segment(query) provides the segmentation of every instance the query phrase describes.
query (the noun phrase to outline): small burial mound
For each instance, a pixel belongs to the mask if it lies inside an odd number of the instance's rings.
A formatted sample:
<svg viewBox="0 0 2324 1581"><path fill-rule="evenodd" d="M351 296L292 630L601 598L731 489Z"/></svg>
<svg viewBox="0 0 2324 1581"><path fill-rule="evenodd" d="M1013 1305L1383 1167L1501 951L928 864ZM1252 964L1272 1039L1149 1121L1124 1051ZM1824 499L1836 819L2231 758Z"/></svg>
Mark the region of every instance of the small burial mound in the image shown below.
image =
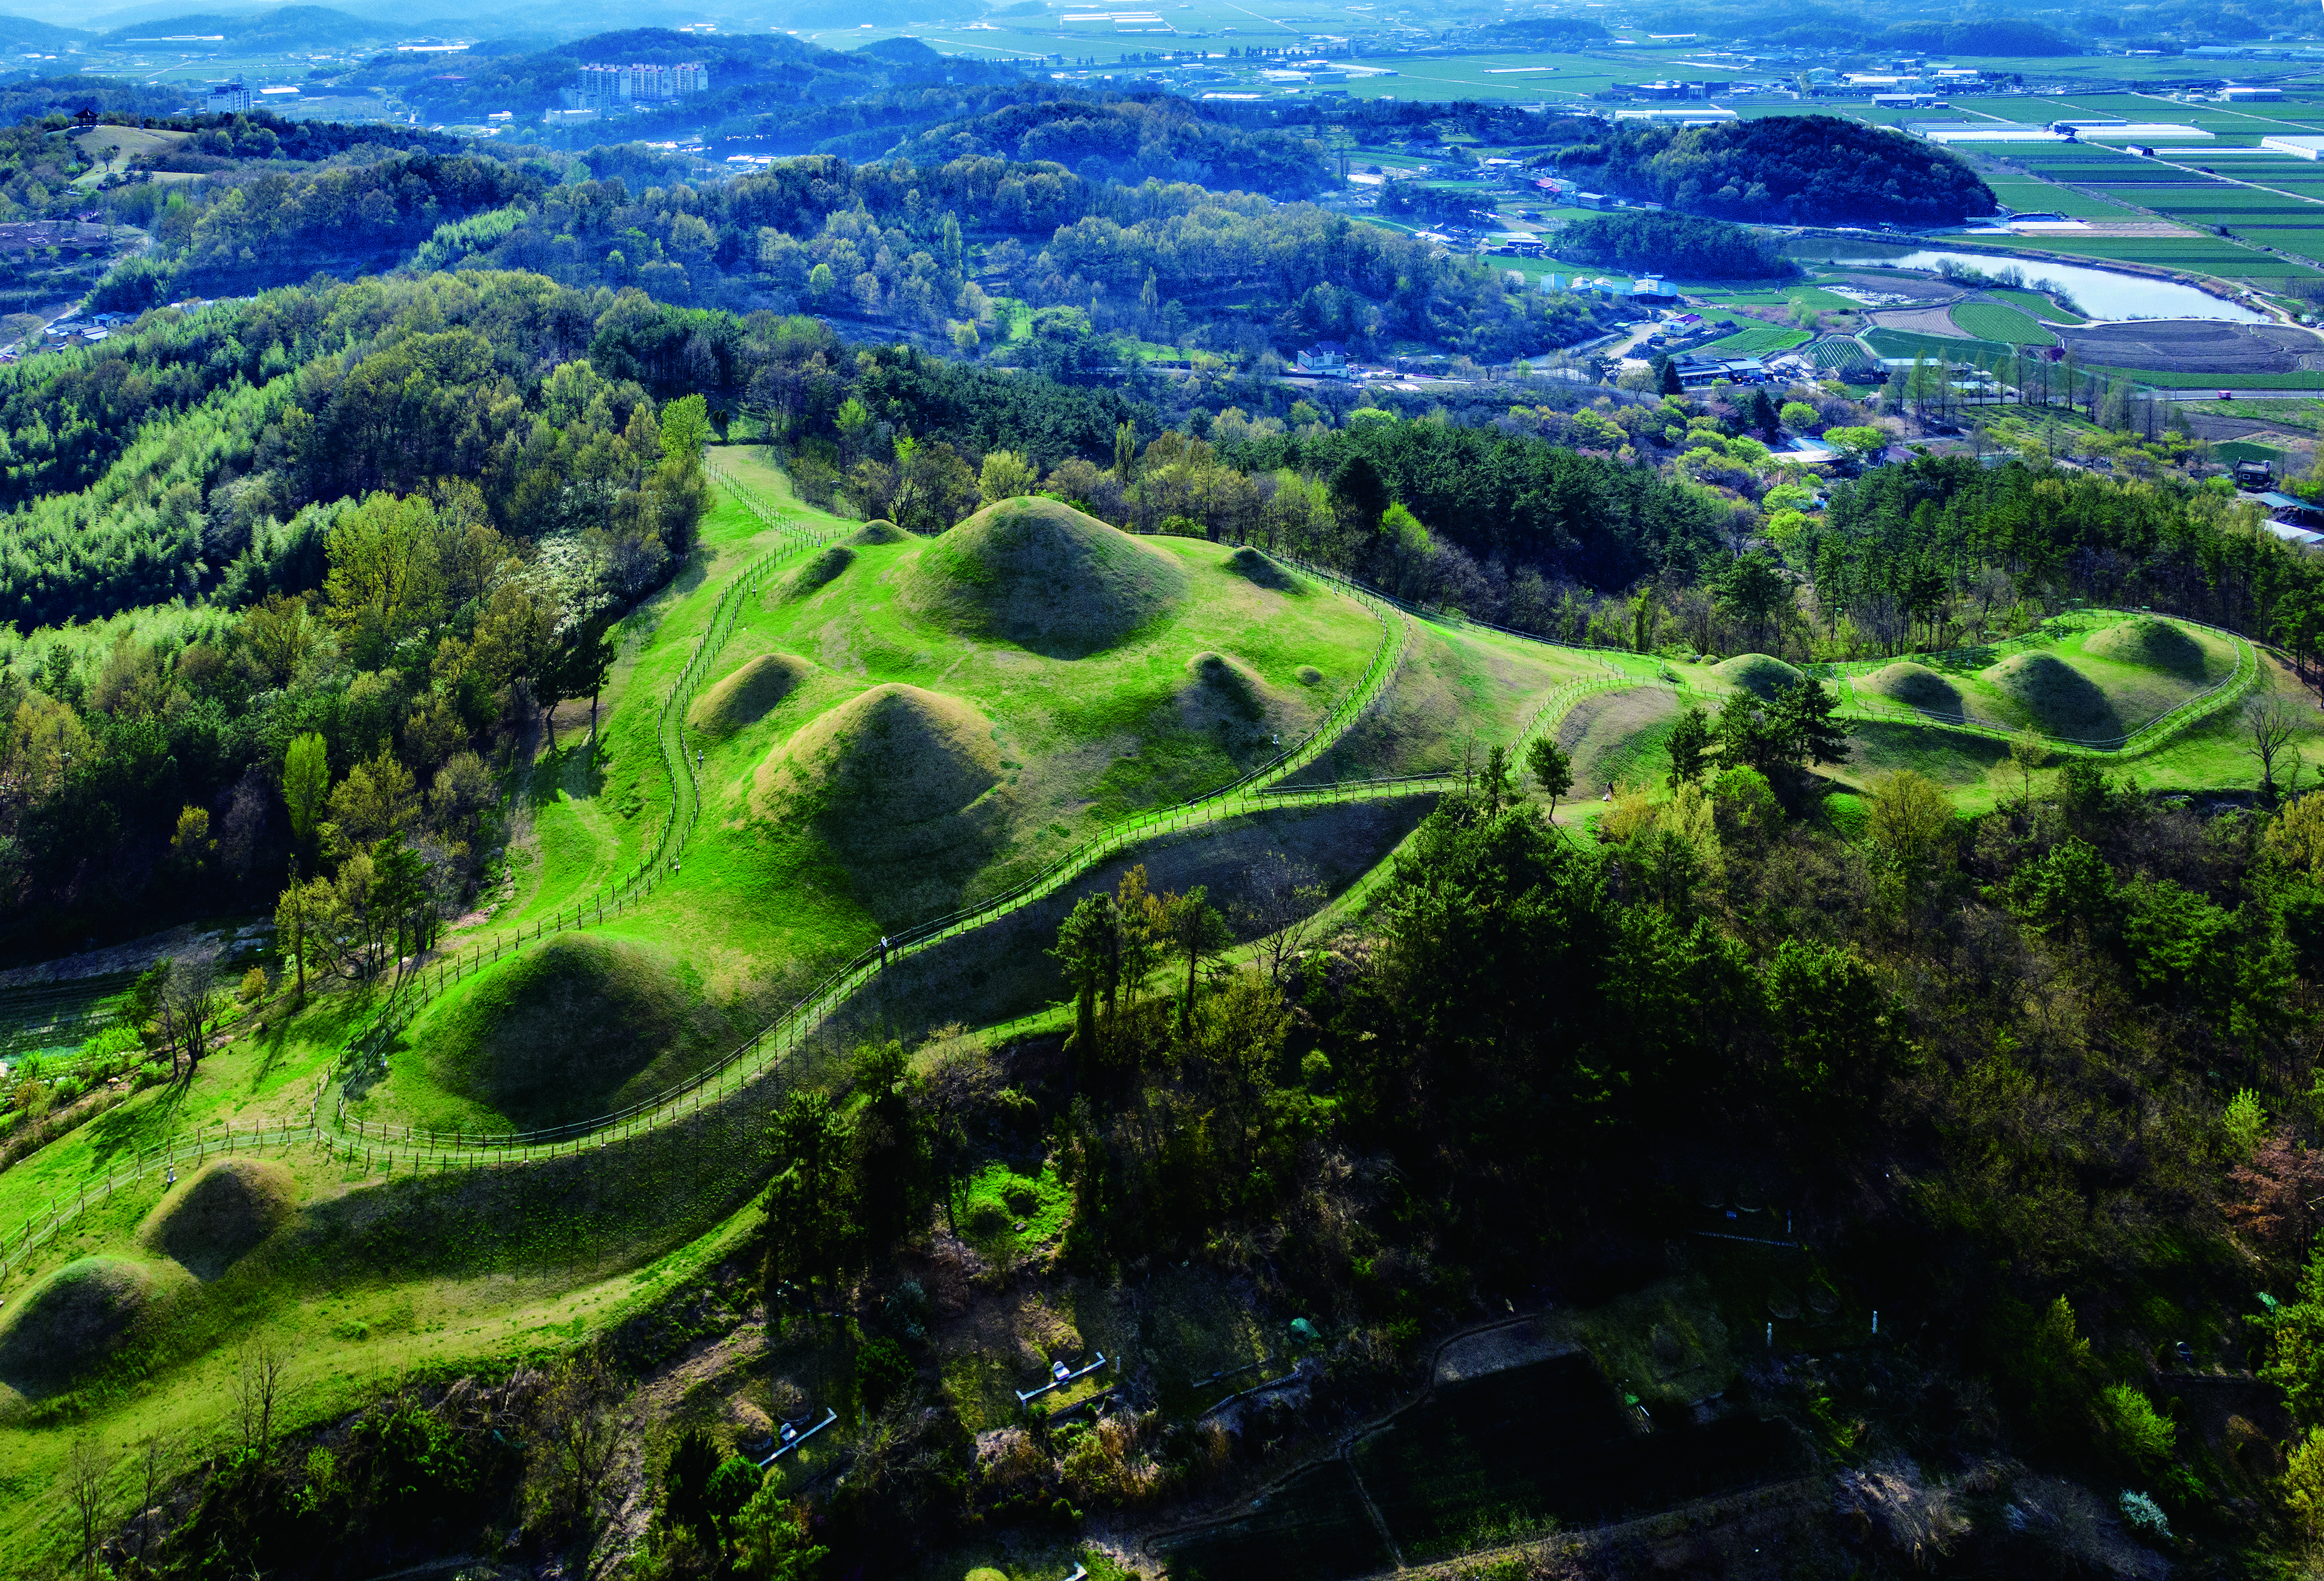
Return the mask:
<svg viewBox="0 0 2324 1581"><path fill-rule="evenodd" d="M297 1196L295 1178L283 1164L271 1161L227 1158L209 1165L167 1196L140 1232L142 1244L171 1257L202 1281L214 1280L290 1219Z"/></svg>
<svg viewBox="0 0 2324 1581"><path fill-rule="evenodd" d="M1280 592L1299 592L1299 585L1288 573L1256 548L1244 545L1235 549L1224 561L1225 569L1259 586Z"/></svg>
<svg viewBox="0 0 2324 1581"><path fill-rule="evenodd" d="M839 545L825 548L788 577L781 585L780 596L787 599L801 599L811 595L841 575L853 562L855 556L853 549Z"/></svg>
<svg viewBox="0 0 2324 1581"><path fill-rule="evenodd" d="M772 710L815 673L815 666L807 661L784 653L758 654L701 694L687 711L688 726L709 735L730 734L752 723Z"/></svg>
<svg viewBox="0 0 2324 1581"><path fill-rule="evenodd" d="M770 820L807 818L849 859L877 865L941 852L964 854L980 848L1006 811L999 806L1002 768L991 722L961 699L892 682L871 689L812 721L765 759L755 773L752 811Z"/></svg>
<svg viewBox="0 0 2324 1581"><path fill-rule="evenodd" d="M887 545L906 541L911 535L893 523L885 519L873 519L865 523L854 532L841 540L844 545L861 547Z"/></svg>
<svg viewBox="0 0 2324 1581"><path fill-rule="evenodd" d="M2143 616L2111 626L2091 635L2083 646L2089 655L2117 663L2157 670L2185 679L2200 680L2206 673L2206 655L2200 643L2188 631L2172 622Z"/></svg>
<svg viewBox="0 0 2324 1581"><path fill-rule="evenodd" d="M31 1396L53 1393L88 1373L133 1339L142 1322L169 1291L171 1271L147 1262L115 1256L95 1256L69 1263L42 1280L14 1310L14 1317L0 1332L0 1381Z"/></svg>
<svg viewBox="0 0 2324 1581"><path fill-rule="evenodd" d="M1247 722L1259 720L1268 711L1265 685L1244 666L1217 652L1206 651L1196 654L1186 665L1191 683L1181 694L1190 716L1211 718L1228 717ZM1190 717L1189 722L1199 727L1196 717Z"/></svg>
<svg viewBox="0 0 2324 1581"><path fill-rule="evenodd" d="M1917 663L1899 660L1860 678L1855 685L1864 692L1909 708L1949 715L1961 715L1964 712L1963 698L1956 686L1938 672Z"/></svg>
<svg viewBox="0 0 2324 1581"><path fill-rule="evenodd" d="M1772 699L1776 694L1798 682L1803 676L1799 669L1779 659L1756 653L1744 653L1711 666L1711 673L1729 684L1764 699Z"/></svg>
<svg viewBox="0 0 2324 1581"><path fill-rule="evenodd" d="M2096 683L2054 655L2036 652L2015 655L1982 671L1982 677L2018 705L2030 723L2045 734L2069 740L2096 742L2114 740L2124 734L2124 727L2111 701Z"/></svg>
<svg viewBox="0 0 2324 1581"><path fill-rule="evenodd" d="M1030 497L1005 500L977 512L929 543L904 583L902 601L922 617L954 631L1010 641L1052 657L1080 657L1114 646L1171 607L1185 593L1188 578L1175 557L1056 501Z"/></svg>
<svg viewBox="0 0 2324 1581"><path fill-rule="evenodd" d="M678 1080L723 1052L724 1019L699 1000L675 963L648 945L585 933L557 937L521 955L448 1007L419 1040L431 1079L445 1089L493 1109L520 1130L586 1120L619 1108Z"/></svg>

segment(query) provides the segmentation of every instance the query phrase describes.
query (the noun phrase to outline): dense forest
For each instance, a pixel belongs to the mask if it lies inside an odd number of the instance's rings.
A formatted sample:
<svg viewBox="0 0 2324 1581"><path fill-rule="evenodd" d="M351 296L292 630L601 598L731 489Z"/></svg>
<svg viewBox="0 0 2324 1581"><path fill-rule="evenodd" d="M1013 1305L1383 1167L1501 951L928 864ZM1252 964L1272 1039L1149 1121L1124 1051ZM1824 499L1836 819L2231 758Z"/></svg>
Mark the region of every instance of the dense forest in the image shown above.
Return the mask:
<svg viewBox="0 0 2324 1581"><path fill-rule="evenodd" d="M608 625L686 556L704 498L698 455L710 430L699 395L657 404L637 385L569 359L528 387L500 372L476 327L414 334L411 320L442 300L424 290L369 307L373 325L395 331L309 409L280 380L251 403L202 406L194 420L236 421L275 470L226 471L207 494L180 470L114 495L102 529L87 501L49 495L9 524L13 576L32 624L64 573L116 604L198 595L205 565L223 565L217 602L42 632L11 646L0 675L0 711L13 721L0 813L0 884L9 930L54 928L144 896L272 899L290 856L312 877L299 924L317 938L315 959L355 978L374 973L388 943L427 936L470 894L485 852L478 822L494 813L512 742L563 698L594 695L611 659ZM365 305L344 299L304 327L357 334ZM496 508L474 480L495 450L510 488ZM490 427L448 432L449 412L491 411ZM207 459L254 455L215 441Z"/></svg>
<svg viewBox="0 0 2324 1581"><path fill-rule="evenodd" d="M973 157L1057 163L1093 180L1188 182L1221 190L1253 191L1283 200L1314 195L1338 183L1329 171L1323 146L1291 129L1249 130L1202 113L1202 108L1172 96L1147 95L1097 102L1079 97L1051 97L1012 103L980 116L946 121L902 142L895 155L923 166Z"/></svg>
<svg viewBox="0 0 2324 1581"><path fill-rule="evenodd" d="M1539 772L1491 758L1404 846L1360 929L1300 933L1254 962L1219 960L1225 922L1201 890L1159 891L1142 867L1080 899L1055 944L1077 997L1069 1037L862 1044L827 1089L801 1083L770 1125L762 1214L722 1263L579 1355L499 1381L390 1392L317 1440L257 1428L199 1472L147 1561L160 1576L196 1576L213 1553L289 1575L457 1548L479 1526L551 1553L601 1533L606 1476L567 1448L618 1442L623 1394L765 1310L767 1344L844 1322L867 1439L842 1475L786 1486L695 1422L652 1445L639 1574L775 1581L911 1572L965 1540L1151 1527L1196 1500L1244 1496L1308 1423L1358 1421L1399 1398L1443 1332L1530 1305L1588 1308L1714 1263L1694 1203L1739 1203L1747 1232L1775 1223L1817 1247L1823 1301L1883 1308L1882 1338L1722 1372L1751 1408L1640 1384L1651 1430L1693 1445L1757 1430L1761 1475L1817 1447L1837 1480L1796 1519L1696 1521L1687 1531L1689 1574L1924 1574L1932 1551L1966 1574L2155 1576L2159 1556L2298 1553L2324 1471L2317 1444L2324 1263L2313 1259L2310 1001L2319 980L2319 798L2216 819L2141 797L2084 759L2034 771L2002 807L1965 821L1915 772L1878 782L1861 839L1841 839L1813 809L1812 767L1856 750L1845 734L1743 698L1668 765L1668 795L1624 797L1586 841L1543 817ZM1231 1434L1139 1407L1093 1420L1028 1420L972 1437L942 1385L933 1324L960 1317L975 1292L938 1280L959 1172L1038 1137L1072 1195L1058 1264L1024 1278L1149 1291L1146 1270L1195 1265L1325 1334L1300 1401ZM2218 1400L2273 1425L2210 1428ZM1665 1357L1699 1342L1658 1326Z"/></svg>
<svg viewBox="0 0 2324 1581"><path fill-rule="evenodd" d="M1560 169L1601 190L1729 220L1816 225L1900 222L1926 225L1994 212L1994 194L1963 161L1936 144L1853 120L1829 115L1775 115L1683 129L1629 123L1596 131L1591 141L1558 153Z"/></svg>
<svg viewBox="0 0 2324 1581"><path fill-rule="evenodd" d="M543 51L537 40L488 41L462 52L462 71L450 74L425 57L385 52L331 82L346 91L384 89L446 121L476 124L493 112L512 111L522 121L538 122L542 111L559 107L581 62L608 60L657 64L698 62L709 68L709 92L622 116L617 125L624 135L651 138L712 126L723 136L770 103L835 109L922 89L967 89L1022 80L1016 69L942 55L911 39L893 39L844 52L820 48L782 34L688 34L658 27L593 35ZM607 128L593 122L542 134L567 146L584 147L603 140ZM807 152L806 142L782 152Z"/></svg>
<svg viewBox="0 0 2324 1581"><path fill-rule="evenodd" d="M1771 247L1761 234L1739 225L1670 212L1635 211L1586 216L1568 222L1556 234L1559 255L1573 261L1682 280L1787 279L1799 275L1800 266Z"/></svg>

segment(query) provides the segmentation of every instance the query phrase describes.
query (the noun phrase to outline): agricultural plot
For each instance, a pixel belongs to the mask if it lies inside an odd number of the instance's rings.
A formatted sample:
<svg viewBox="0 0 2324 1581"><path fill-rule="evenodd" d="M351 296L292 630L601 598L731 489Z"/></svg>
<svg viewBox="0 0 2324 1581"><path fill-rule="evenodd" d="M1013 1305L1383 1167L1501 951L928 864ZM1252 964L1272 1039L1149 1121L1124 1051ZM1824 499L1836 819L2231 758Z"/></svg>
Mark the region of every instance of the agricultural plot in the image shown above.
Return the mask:
<svg viewBox="0 0 2324 1581"><path fill-rule="evenodd" d="M1729 357L1766 356L1797 346L1812 338L1811 332L1803 329L1762 325L1744 328L1710 343L1703 350Z"/></svg>
<svg viewBox="0 0 2324 1581"><path fill-rule="evenodd" d="M1965 335L1977 339L2016 345L2050 345L2058 344L2058 336L2023 312L2003 303L1978 301L1958 304L1950 310L1950 321Z"/></svg>

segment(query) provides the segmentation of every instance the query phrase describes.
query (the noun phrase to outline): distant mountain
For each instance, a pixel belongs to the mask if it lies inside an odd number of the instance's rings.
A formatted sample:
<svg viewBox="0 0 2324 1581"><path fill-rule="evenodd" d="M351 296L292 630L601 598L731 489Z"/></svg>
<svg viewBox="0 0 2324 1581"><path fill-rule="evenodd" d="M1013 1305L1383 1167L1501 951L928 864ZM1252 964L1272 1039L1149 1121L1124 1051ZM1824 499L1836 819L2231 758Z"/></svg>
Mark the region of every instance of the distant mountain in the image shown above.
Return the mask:
<svg viewBox="0 0 2324 1581"><path fill-rule="evenodd" d="M15 15L0 15L0 49L20 52L36 50L51 51L69 43L88 41L91 35L84 32Z"/></svg>
<svg viewBox="0 0 2324 1581"><path fill-rule="evenodd" d="M662 64L698 62L708 68L711 91L639 116L591 124L596 137L666 136L674 131L707 127L771 109L796 111L802 106L867 102L899 90L1017 79L1018 73L1003 68L947 58L913 40L889 40L865 50L844 52L822 49L783 34L696 34L659 28L632 28L586 36L547 50L521 48L513 41L488 40L458 55L419 57L382 52L344 80L347 87L385 88L431 118L459 124L503 109L529 121L558 105L583 62Z"/></svg>
<svg viewBox="0 0 2324 1581"><path fill-rule="evenodd" d="M345 45L409 34L409 25L360 18L335 9L318 6L292 6L250 14L185 14L128 23L102 35L101 42L120 47L143 40L178 35L223 34L223 41L231 48L278 49L313 45Z"/></svg>

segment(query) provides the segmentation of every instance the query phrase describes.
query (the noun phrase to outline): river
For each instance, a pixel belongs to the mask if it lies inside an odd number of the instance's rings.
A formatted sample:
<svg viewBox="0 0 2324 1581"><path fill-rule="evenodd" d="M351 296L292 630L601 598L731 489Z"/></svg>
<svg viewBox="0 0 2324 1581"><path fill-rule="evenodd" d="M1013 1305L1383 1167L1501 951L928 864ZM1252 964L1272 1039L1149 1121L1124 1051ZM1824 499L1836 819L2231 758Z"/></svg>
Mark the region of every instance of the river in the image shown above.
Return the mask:
<svg viewBox="0 0 2324 1581"><path fill-rule="evenodd" d="M1898 249L1892 252L1853 243L1826 244L1812 253L1793 248L1794 256L1822 257L1826 251L1849 254L1829 258L1834 266L1935 271L1947 262L1965 271L1976 270L1989 276L2013 266L2023 272L2028 288L2037 280L2046 280L2064 289L2080 310L2096 320L2116 321L2147 318L2199 318L2243 323L2269 322L2267 315L2183 284L2097 268L2059 263L2048 259L2017 258L1985 253Z"/></svg>

